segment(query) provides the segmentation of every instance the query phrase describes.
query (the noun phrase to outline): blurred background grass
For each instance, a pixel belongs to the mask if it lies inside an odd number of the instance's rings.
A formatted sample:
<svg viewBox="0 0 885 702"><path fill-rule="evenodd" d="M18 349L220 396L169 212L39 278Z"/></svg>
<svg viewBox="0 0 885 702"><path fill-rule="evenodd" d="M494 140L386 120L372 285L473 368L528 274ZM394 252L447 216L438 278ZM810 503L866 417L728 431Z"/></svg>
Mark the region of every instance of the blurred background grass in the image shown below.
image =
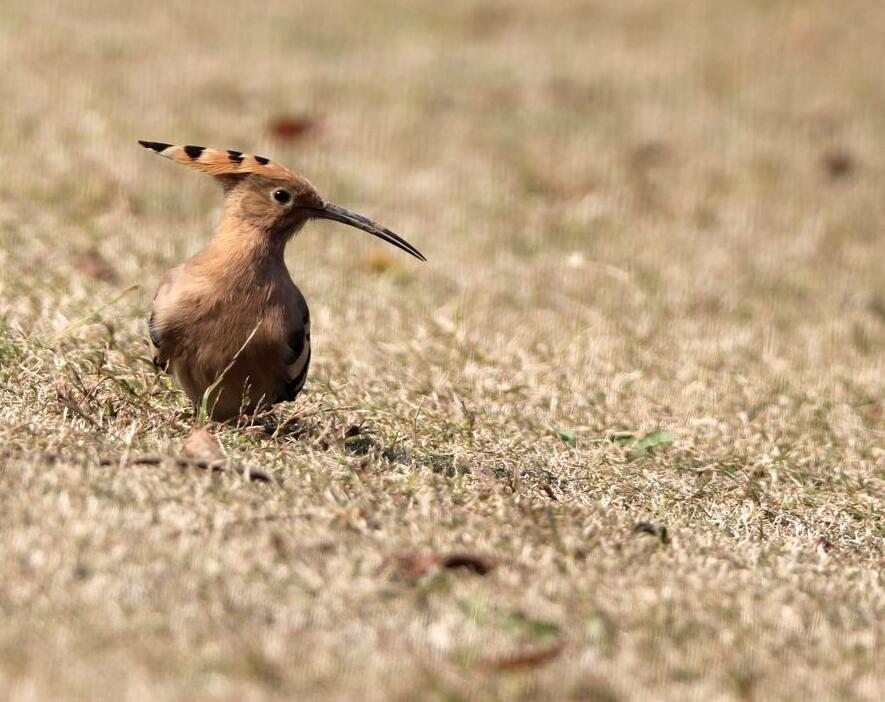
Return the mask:
<svg viewBox="0 0 885 702"><path fill-rule="evenodd" d="M882 177L885 160L885 4L865 1L653 1L240 3L4 1L0 9L0 294L5 497L1 498L9 578L0 591L0 687L16 698L346 697L485 696L611 699L880 698L881 690L885 294ZM129 451L175 452L190 422L187 405L142 359L146 309L161 274L204 244L220 214L221 197L211 181L144 153L137 138L238 149L265 155L301 171L330 199L373 217L410 239L431 261L422 267L340 226L312 223L287 252L290 269L311 305L316 355L302 410L307 434L275 442L233 432L222 435L231 456L260 461L283 483L277 493L254 495L236 481L126 470ZM513 568L493 581L432 580L416 589L375 575L394 549L455 548L490 550ZM502 648L548 641L552 630L568 648L514 676L474 677L474 661ZM663 429L680 437L670 453L633 457L610 436ZM664 556L626 539L637 519L665 520L678 537ZM368 462L343 446L341 431L363 421L384 450ZM133 283L142 287L57 345L45 340ZM119 458L120 471L95 475L98 457ZM100 693L102 670L114 672L116 683ZM292 516L279 533L261 520Z"/></svg>

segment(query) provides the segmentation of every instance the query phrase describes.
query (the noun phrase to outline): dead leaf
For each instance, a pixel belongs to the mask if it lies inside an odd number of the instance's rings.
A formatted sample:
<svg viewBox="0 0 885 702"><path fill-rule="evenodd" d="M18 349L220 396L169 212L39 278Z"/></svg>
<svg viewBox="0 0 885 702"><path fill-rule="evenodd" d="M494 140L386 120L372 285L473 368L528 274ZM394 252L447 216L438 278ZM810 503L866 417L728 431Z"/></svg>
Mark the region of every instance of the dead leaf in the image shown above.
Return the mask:
<svg viewBox="0 0 885 702"><path fill-rule="evenodd" d="M488 671L515 671L538 667L550 662L562 653L565 648L565 642L559 641L549 645L510 655L481 661L477 664L477 668Z"/></svg>
<svg viewBox="0 0 885 702"><path fill-rule="evenodd" d="M543 490L551 500L559 502L559 499L554 492L550 484L545 482L541 484Z"/></svg>
<svg viewBox="0 0 885 702"><path fill-rule="evenodd" d="M271 136L280 141L297 141L316 129L319 121L314 117L304 114L294 114L278 116L269 123L268 130Z"/></svg>
<svg viewBox="0 0 885 702"><path fill-rule="evenodd" d="M491 572L497 567L497 563L492 559L472 554L464 553L454 553L442 557L441 564L443 568L450 569L464 568L472 571L480 575L485 575Z"/></svg>
<svg viewBox="0 0 885 702"><path fill-rule="evenodd" d="M208 462L220 462L225 460L225 455L217 438L204 428L195 428L191 433L181 449L181 454L186 457Z"/></svg>
<svg viewBox="0 0 885 702"><path fill-rule="evenodd" d="M96 280L109 281L114 281L117 277L116 270L95 248L91 248L82 254L77 264L77 269L86 275Z"/></svg>
<svg viewBox="0 0 885 702"><path fill-rule="evenodd" d="M397 564L403 575L409 578L417 578L440 569L450 570L463 568L483 576L494 570L498 564L493 560L486 557L465 553L437 554L420 554L408 552L398 552L392 556L391 560Z"/></svg>
<svg viewBox="0 0 885 702"><path fill-rule="evenodd" d="M427 574L434 570L439 566L440 560L438 556L429 554L420 554L401 552L393 555L391 560L395 562L405 577L412 579L417 578Z"/></svg>

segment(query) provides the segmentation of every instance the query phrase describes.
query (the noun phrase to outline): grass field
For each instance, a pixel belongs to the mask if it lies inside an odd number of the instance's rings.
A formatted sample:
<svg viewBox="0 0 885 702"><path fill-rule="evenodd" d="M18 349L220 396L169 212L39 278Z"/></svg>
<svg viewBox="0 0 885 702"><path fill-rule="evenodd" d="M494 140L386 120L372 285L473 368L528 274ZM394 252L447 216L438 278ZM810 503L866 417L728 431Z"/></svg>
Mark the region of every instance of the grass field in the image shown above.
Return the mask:
<svg viewBox="0 0 885 702"><path fill-rule="evenodd" d="M4 0L0 8L0 442L0 700L592 700L879 700L885 697L885 366L885 4L866 1L549 0L545 2L130 2ZM413 242L430 260L423 265L365 235L330 223L311 224L287 252L290 269L312 308L314 350L310 379L298 401L234 427L209 426L227 456L216 471L179 459L195 421L186 398L150 365L144 342L149 301L163 273L206 242L220 213L221 195L210 179L149 155L138 138L239 149L272 157L305 173L328 198L378 219Z"/></svg>

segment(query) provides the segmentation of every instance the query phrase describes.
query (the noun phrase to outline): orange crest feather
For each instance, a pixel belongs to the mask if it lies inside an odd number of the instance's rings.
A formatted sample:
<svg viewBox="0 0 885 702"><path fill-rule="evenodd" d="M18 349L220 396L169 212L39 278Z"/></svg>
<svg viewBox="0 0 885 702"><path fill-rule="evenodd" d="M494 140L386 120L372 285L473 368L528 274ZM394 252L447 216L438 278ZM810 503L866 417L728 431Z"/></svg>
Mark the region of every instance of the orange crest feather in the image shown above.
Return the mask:
<svg viewBox="0 0 885 702"><path fill-rule="evenodd" d="M264 157L231 150L220 150L191 145L177 145L139 140L140 145L160 155L214 176L259 174L272 179L291 179L296 175L288 169Z"/></svg>

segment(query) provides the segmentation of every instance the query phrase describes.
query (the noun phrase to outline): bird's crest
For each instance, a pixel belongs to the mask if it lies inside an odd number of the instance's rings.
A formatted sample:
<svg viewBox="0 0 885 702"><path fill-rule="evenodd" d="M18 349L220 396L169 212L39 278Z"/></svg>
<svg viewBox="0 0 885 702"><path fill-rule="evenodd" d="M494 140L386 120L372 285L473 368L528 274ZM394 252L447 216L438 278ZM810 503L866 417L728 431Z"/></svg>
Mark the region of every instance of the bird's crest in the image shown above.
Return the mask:
<svg viewBox="0 0 885 702"><path fill-rule="evenodd" d="M257 174L273 179L290 179L298 176L292 171L264 157L233 150L220 150L192 145L176 145L158 142L139 140L140 145L160 155L214 176L229 176Z"/></svg>
<svg viewBox="0 0 885 702"><path fill-rule="evenodd" d="M427 259L417 249L400 236L370 219L325 200L306 178L264 157L231 150L224 151L191 145L184 146L140 140L142 146L160 155L214 176L222 183L230 211L246 217L263 232L280 233L290 237L309 219L325 219L339 222L366 232L393 245L423 261ZM280 183L268 183L263 180L284 181ZM247 178L252 175L261 177Z"/></svg>

